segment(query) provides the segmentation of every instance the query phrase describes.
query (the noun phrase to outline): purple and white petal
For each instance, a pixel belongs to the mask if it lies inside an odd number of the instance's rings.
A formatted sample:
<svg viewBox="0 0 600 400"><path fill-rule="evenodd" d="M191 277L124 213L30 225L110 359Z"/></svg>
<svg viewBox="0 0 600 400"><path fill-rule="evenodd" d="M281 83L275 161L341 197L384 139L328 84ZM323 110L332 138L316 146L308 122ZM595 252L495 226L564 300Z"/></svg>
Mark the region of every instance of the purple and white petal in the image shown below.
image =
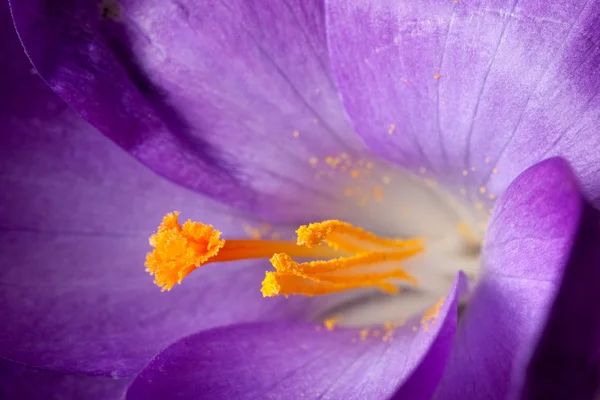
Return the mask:
<svg viewBox="0 0 600 400"><path fill-rule="evenodd" d="M327 1L328 33L333 70L347 111L357 132L376 153L414 171L425 167L432 176L458 189L465 186L477 198L480 187L499 196L520 172L539 161L554 156L562 156L570 162L581 181L584 192L596 205L600 199L600 166L597 161L600 144L600 74L600 0L571 1L463 0L457 1L435 0L413 1L381 0L353 1Z"/></svg>
<svg viewBox="0 0 600 400"><path fill-rule="evenodd" d="M562 284L552 308L543 332L532 355L526 370L519 374L520 379L514 383L513 399L567 398L578 399L594 399L598 389L600 373L600 319L596 308L600 301L600 291L598 287L600 280L600 216L598 210L587 204L583 210L579 226L562 280Z"/></svg>
<svg viewBox="0 0 600 400"><path fill-rule="evenodd" d="M229 203L274 219L291 219L320 211L314 204L329 202L342 194L332 192L330 181L314 179L313 158L322 163L326 156L338 156L343 152L352 153L358 146L358 141L348 124L330 76L325 34L323 5L322 0L205 2L144 0L64 1L12 1L13 16L21 39L38 72L60 96L98 129L152 169L176 182Z"/></svg>
<svg viewBox="0 0 600 400"><path fill-rule="evenodd" d="M259 323L218 328L193 335L183 339L161 352L136 379L128 391L127 400L168 398L177 399L206 399L305 398L388 399L400 385L404 386L397 395L412 399L429 399L438 383L450 350L456 324L458 298L466 283L464 275L459 274L445 299L436 310L435 317L421 322L419 318L410 320L387 337L384 329L363 331L357 329L335 328L330 332L318 325Z"/></svg>
<svg viewBox="0 0 600 400"><path fill-rule="evenodd" d="M183 216L211 223L224 232L224 237L244 236L243 226L254 222L191 191L176 185L154 174L84 121L50 91L39 77L34 75L12 28L7 7L0 12L1 42L4 56L0 58L0 127L0 307L2 314L2 334L0 338L0 357L37 367L80 373L129 376L139 371L162 348L184 336L200 330L233 322L299 317L303 315L306 299L274 299L265 303L260 292L260 285L269 261L212 264L193 273L173 292L161 293L144 270L145 255L150 249L148 238L166 212L182 210Z"/></svg>
<svg viewBox="0 0 600 400"><path fill-rule="evenodd" d="M578 259L572 259L573 251L581 247L581 229L587 225L585 205L577 180L567 162L562 159L554 158L538 164L522 173L509 187L498 203L491 219L482 256L483 268L482 277L469 302L457 331L455 343L445 374L437 394L439 399L505 399L511 389L522 376L542 331L547 328L556 334L556 328L546 324L549 318L561 317L565 323L567 310L552 308L571 300L564 291L569 289L568 278L574 271L589 270L586 266L577 264ZM589 325L573 326L577 318L575 313L569 323L568 340L576 340L582 329L587 329ZM593 348L594 341L587 341L588 361L597 360L597 349ZM542 342L538 351L553 351ZM600 268L597 258L588 261ZM589 287L599 285L596 280L588 283ZM586 277L579 272L578 279L585 281Z"/></svg>

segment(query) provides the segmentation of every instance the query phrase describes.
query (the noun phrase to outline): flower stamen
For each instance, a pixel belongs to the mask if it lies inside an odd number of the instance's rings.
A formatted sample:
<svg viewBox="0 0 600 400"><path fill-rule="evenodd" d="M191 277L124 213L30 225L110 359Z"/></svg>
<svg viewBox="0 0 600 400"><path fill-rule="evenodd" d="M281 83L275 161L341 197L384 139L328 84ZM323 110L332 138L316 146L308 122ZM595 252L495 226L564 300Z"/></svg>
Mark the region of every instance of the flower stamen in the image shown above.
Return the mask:
<svg viewBox="0 0 600 400"><path fill-rule="evenodd" d="M298 237L297 244L311 247L324 243L334 249L352 253L353 255L322 261L313 261L302 263L295 262L288 254L282 253L274 254L270 261L277 271L267 272L262 289L263 296L268 297L279 295L301 294L309 296L326 294L366 287L376 287L387 293L398 293L398 287L389 280L402 280L415 285L418 281L399 266L399 262L417 254L424 250L423 239L402 240L382 238L347 223L335 220L329 220L300 227L297 231Z"/></svg>
<svg viewBox="0 0 600 400"><path fill-rule="evenodd" d="M172 289L175 284L180 283L190 273L197 268L208 263L249 259L268 258L277 252L284 252L298 257L309 258L324 258L338 256L342 254L326 246L318 246L314 248L306 248L289 241L267 240L225 240L220 238L221 232L208 225L188 220L181 226L178 221L179 212L173 212L166 215L158 228L157 232L150 237L150 245L154 247L153 251L147 254L145 265L147 272L155 276L154 283L161 287L163 291Z"/></svg>
<svg viewBox="0 0 600 400"><path fill-rule="evenodd" d="M267 273L262 285L262 293L266 297L295 294L311 296L365 287L376 287L388 293L394 293L399 290L392 280L402 280L415 285L417 280L401 269L398 263L424 250L422 239L403 240L382 238L344 222L332 220L302 226L297 230L298 238L297 242L273 240L225 240L220 238L221 232L208 225L188 220L181 226L178 221L179 212L166 214L155 235L150 236L150 243L155 249L147 255L145 264L148 272L156 278L154 282L164 290L169 290L197 268L207 263L262 258L269 258L276 271ZM298 263L292 257L314 259L318 261Z"/></svg>

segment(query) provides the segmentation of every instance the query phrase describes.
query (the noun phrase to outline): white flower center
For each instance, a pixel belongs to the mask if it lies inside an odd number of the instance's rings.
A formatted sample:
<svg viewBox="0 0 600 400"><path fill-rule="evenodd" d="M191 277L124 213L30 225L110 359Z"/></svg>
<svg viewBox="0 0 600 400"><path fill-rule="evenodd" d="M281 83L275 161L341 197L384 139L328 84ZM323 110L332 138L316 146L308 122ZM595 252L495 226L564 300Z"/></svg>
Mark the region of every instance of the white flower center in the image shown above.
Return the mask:
<svg viewBox="0 0 600 400"><path fill-rule="evenodd" d="M425 238L425 252L401 263L404 270L419 280L417 287L402 283L400 292L395 295L385 294L375 290L360 290L333 296L328 310L318 318L339 317L339 325L360 326L379 324L386 321L399 321L426 310L447 294L458 270L465 272L473 284L480 275L480 253L490 207L471 207L464 196L465 190L457 188L454 193L441 187L435 180L426 177L426 171L423 167L418 175L373 166L363 185L378 184L377 200L361 205L357 209L354 204L344 209L339 217L381 236L390 237Z"/></svg>

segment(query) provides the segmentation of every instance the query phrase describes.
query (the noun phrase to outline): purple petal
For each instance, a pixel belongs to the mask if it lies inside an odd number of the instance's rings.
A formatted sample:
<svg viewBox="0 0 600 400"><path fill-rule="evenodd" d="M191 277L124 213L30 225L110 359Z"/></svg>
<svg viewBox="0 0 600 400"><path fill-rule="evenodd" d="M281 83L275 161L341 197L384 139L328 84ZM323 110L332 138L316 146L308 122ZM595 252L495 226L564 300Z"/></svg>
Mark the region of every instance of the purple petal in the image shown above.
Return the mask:
<svg viewBox="0 0 600 400"><path fill-rule="evenodd" d="M598 287L600 280L600 219L598 211L587 204L581 217L581 222L571 251L561 287L545 327L526 372L523 376L525 380L520 391L518 381L513 398L528 399L547 399L551 398L568 399L592 399L596 397L600 374L600 318L598 318L597 306L600 302L600 291Z"/></svg>
<svg viewBox="0 0 600 400"><path fill-rule="evenodd" d="M3 80L0 95L0 221L0 308L2 312L2 334L0 338L0 356L34 366L66 371L128 376L138 371L162 348L184 336L203 329L234 322L297 317L302 314L305 300L262 299L260 285L269 261L212 264L195 272L171 293L161 293L144 270L144 257L149 250L148 237L165 213L174 209L184 211L184 216L212 223L229 237L242 234L242 225L252 222L194 193L158 177L96 131L59 100L32 71L10 26L8 9L0 8L1 41L0 76Z"/></svg>
<svg viewBox="0 0 600 400"><path fill-rule="evenodd" d="M580 178L585 193L596 202L600 197L600 166L598 160L600 113L600 75L596 72L600 61L600 0L548 2L539 0L523 2L512 0L409 1L381 0L356 1L343 0L327 2L328 29L333 70L342 93L344 104L357 132L375 152L413 170L423 167L448 183L476 190L485 185L488 193L500 194L521 171L541 160L558 154L569 161ZM395 124L395 131L389 135L390 124Z"/></svg>
<svg viewBox="0 0 600 400"><path fill-rule="evenodd" d="M584 201L581 196L576 178L566 162L561 159L554 158L535 165L519 176L499 201L490 222L483 252L483 276L471 299L459 326L454 348L438 393L439 399L505 399L514 379L518 380L542 330L560 287L563 274L569 263L569 253L577 246L578 230L582 222ZM576 340L578 329L570 325L572 340ZM594 357L590 348L589 358Z"/></svg>
<svg viewBox="0 0 600 400"><path fill-rule="evenodd" d="M331 201L331 185L324 181L314 181L314 170L309 161L313 156L319 159L352 150L357 140L349 127L330 78L325 38L322 0L205 2L183 1L136 0L95 2L26 0L12 2L15 23L29 55L41 76L73 107L102 132L156 171L181 184L252 211L288 219L297 211L305 217L315 201Z"/></svg>
<svg viewBox="0 0 600 400"><path fill-rule="evenodd" d="M466 283L465 275L459 274L433 322L429 321L427 327L419 325L419 319L414 319L399 327L390 338L380 329L378 335L372 330L363 339L358 329L335 328L328 332L324 328L303 324L276 324L270 323L239 325L202 332L181 340L160 353L136 379L128 392L127 399L160 399L164 398L227 399L284 398L322 398L365 399L388 398L402 382L408 387L400 393L411 399L430 399L441 376L451 345L455 328L458 298Z"/></svg>
<svg viewBox="0 0 600 400"><path fill-rule="evenodd" d="M0 398L8 400L45 400L49 399L72 400L80 399L91 400L114 400L123 398L132 379L116 379L107 377L79 375L68 375L54 372L32 369L16 363L0 359Z"/></svg>

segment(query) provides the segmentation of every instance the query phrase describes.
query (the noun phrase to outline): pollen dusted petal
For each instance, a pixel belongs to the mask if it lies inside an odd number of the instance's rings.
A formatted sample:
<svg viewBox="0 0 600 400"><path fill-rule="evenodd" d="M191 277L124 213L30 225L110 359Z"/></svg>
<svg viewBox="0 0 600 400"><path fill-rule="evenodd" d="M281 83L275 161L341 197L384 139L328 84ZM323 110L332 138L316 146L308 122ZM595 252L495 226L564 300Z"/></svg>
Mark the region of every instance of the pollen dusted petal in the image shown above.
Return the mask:
<svg viewBox="0 0 600 400"><path fill-rule="evenodd" d="M220 232L210 225L206 225L188 220L181 226L178 221L179 212L166 214L156 233L150 237L150 243L155 249L147 255L145 264L149 273L155 276L155 283L164 290L169 290L177 283L181 283L182 279L196 268L215 256L226 242L220 238Z"/></svg>

